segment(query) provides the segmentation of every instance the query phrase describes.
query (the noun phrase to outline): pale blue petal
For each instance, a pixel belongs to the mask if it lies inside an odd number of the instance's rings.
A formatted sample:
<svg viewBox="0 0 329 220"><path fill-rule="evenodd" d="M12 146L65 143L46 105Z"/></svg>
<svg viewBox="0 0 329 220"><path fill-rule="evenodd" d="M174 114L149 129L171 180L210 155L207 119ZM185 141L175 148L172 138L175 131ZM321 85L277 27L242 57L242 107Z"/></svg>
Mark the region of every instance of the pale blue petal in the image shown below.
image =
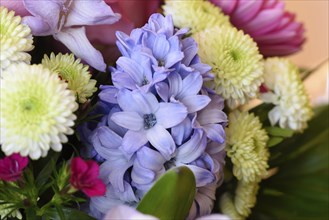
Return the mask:
<svg viewBox="0 0 329 220"><path fill-rule="evenodd" d="M176 147L174 142L169 132L163 127L157 124L153 127L147 130L146 129L146 134L147 138L149 141L153 146L155 148L161 153L166 160L170 160L170 159L175 151Z"/></svg>
<svg viewBox="0 0 329 220"><path fill-rule="evenodd" d="M179 94L182 89L183 85L183 81L178 73L174 72L170 74L167 79L168 79L169 85L169 97L173 96L175 97Z"/></svg>
<svg viewBox="0 0 329 220"><path fill-rule="evenodd" d="M141 130L143 128L144 122L143 118L137 113L135 112L130 112L124 111L126 112L117 112L112 115L111 120L115 122L117 124L121 126L130 130L137 131Z"/></svg>
<svg viewBox="0 0 329 220"><path fill-rule="evenodd" d="M179 51L176 51L168 53L166 57L165 58L165 67L168 69L174 66L174 65L182 60L184 56L183 52Z"/></svg>
<svg viewBox="0 0 329 220"><path fill-rule="evenodd" d="M137 88L136 83L129 75L120 70L116 70L112 69L113 70L111 75L112 77L112 81L113 85L119 89L123 89L124 88L128 89L133 90Z"/></svg>
<svg viewBox="0 0 329 220"><path fill-rule="evenodd" d="M154 57L158 60L164 61L165 56L166 56L169 51L170 47L169 43L166 38L165 35L158 35L155 39L153 47L153 53Z"/></svg>
<svg viewBox="0 0 329 220"><path fill-rule="evenodd" d="M135 160L131 174L131 175L133 182L139 185L141 185L148 184L153 182L156 176L155 172L153 170L142 167L138 160Z"/></svg>
<svg viewBox="0 0 329 220"><path fill-rule="evenodd" d="M155 86L157 93L163 101L167 102L169 98L169 87L167 83L163 82L160 82L155 85Z"/></svg>
<svg viewBox="0 0 329 220"><path fill-rule="evenodd" d="M171 128L171 133L174 140L177 145L180 145L191 135L192 129L191 121L187 116L182 122L175 126Z"/></svg>
<svg viewBox="0 0 329 220"><path fill-rule="evenodd" d="M135 84L140 85L142 85L143 79L143 68L135 61L129 58L125 57L121 57L116 61L117 66L121 67L124 72L125 73L126 73L134 80Z"/></svg>
<svg viewBox="0 0 329 220"><path fill-rule="evenodd" d="M211 183L214 182L215 178L214 174L207 170L194 165L187 165L187 166L193 173L196 179L196 185L197 187L201 187Z"/></svg>
<svg viewBox="0 0 329 220"><path fill-rule="evenodd" d="M225 141L225 137L226 137L225 131L222 125L218 124L210 124L208 125L203 125L203 129L204 129L206 133L208 138L214 141L219 143L223 143Z"/></svg>
<svg viewBox="0 0 329 220"><path fill-rule="evenodd" d="M144 145L146 144L148 140L147 141L146 134L145 135L144 131L136 132L137 131L128 130L123 139L122 145L122 149L127 155L127 157L131 157L132 155L133 154Z"/></svg>
<svg viewBox="0 0 329 220"><path fill-rule="evenodd" d="M67 17L65 26L68 27L68 26L85 25L95 25L108 24L112 24L116 22L121 18L120 14L113 12L110 6L109 6L102 0L76 0L72 2L71 8Z"/></svg>
<svg viewBox="0 0 329 220"><path fill-rule="evenodd" d="M133 97L132 92L126 89L120 89L117 95L117 100L120 107L123 111L127 111L138 112L139 110L138 106L134 98Z"/></svg>
<svg viewBox="0 0 329 220"><path fill-rule="evenodd" d="M208 109L208 108L203 111L199 113L198 114L197 119L200 124L203 125L217 123L225 123L227 122L227 118L226 114L222 111L218 109Z"/></svg>
<svg viewBox="0 0 329 220"><path fill-rule="evenodd" d="M202 130L200 129L196 129L190 140L185 143L178 148L176 157L176 161L187 164L188 163L190 163L195 160L202 155L205 149L207 144L207 140L206 136Z"/></svg>
<svg viewBox="0 0 329 220"><path fill-rule="evenodd" d="M56 0L45 1L43 0L23 0L24 5L27 10L34 16L37 18L41 18L44 22L48 24L49 28L46 32L42 32L46 30L46 29L44 25L40 26L34 26L33 34L40 34L36 36L45 36L49 34L53 34L57 32L59 23L61 9L62 9L64 4L62 1ZM36 25L36 23L33 24Z"/></svg>
<svg viewBox="0 0 329 220"><path fill-rule="evenodd" d="M85 61L91 66L100 71L105 72L106 65L103 58L102 54L92 46L86 36L85 28L83 27L79 27L81 28L70 28L62 29L62 31L57 33L53 35L55 39L60 41L71 51L78 57Z"/></svg>
<svg viewBox="0 0 329 220"><path fill-rule="evenodd" d="M183 121L186 118L187 114L187 110L185 106L179 103L163 103L163 102L159 104L159 109L155 114L157 121L157 123L162 125L165 128L170 128L177 125Z"/></svg>
<svg viewBox="0 0 329 220"><path fill-rule="evenodd" d="M50 27L48 23L40 17L29 16L25 16L22 20L22 23L28 25L31 30L33 35L38 36L45 36L52 35L54 32L54 30Z"/></svg>
<svg viewBox="0 0 329 220"><path fill-rule="evenodd" d="M138 109L138 112L142 114L150 114L156 112L159 108L159 104L157 98L151 93L143 93L139 91L133 91L132 94L134 100L137 105Z"/></svg>
<svg viewBox="0 0 329 220"><path fill-rule="evenodd" d="M198 73L190 73L192 74L188 74L183 80L183 84L182 89L179 95L179 97L183 97L182 98L186 96L194 95L198 94L201 89L203 82L201 75Z"/></svg>
<svg viewBox="0 0 329 220"><path fill-rule="evenodd" d="M116 94L117 96L118 90L116 87L112 86L101 85L100 87L101 91L98 96L100 99L101 100L108 103L117 103Z"/></svg>
<svg viewBox="0 0 329 220"><path fill-rule="evenodd" d="M209 97L204 95L189 95L191 96L187 96L180 100L187 108L188 112L191 113L196 112L202 109L209 104L210 100L211 101Z"/></svg>
<svg viewBox="0 0 329 220"><path fill-rule="evenodd" d="M142 147L141 149L137 151L135 161L139 161L139 163L142 167L150 169L154 171L159 171L163 169L163 166L166 161L164 157L157 151L150 149L152 148L146 147Z"/></svg>

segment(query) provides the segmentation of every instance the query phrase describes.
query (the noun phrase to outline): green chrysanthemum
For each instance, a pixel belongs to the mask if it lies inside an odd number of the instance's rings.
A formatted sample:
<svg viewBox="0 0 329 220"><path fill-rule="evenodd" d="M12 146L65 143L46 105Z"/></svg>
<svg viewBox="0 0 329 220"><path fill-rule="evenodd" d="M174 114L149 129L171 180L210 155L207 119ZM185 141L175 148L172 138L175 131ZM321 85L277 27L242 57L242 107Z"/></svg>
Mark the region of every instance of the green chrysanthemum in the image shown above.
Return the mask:
<svg viewBox="0 0 329 220"><path fill-rule="evenodd" d="M3 220L14 218L15 219L22 219L22 215L20 211L15 209L14 211L11 207L10 209L11 205L10 203L8 204L0 204L0 219ZM0 203L4 201L0 200Z"/></svg>
<svg viewBox="0 0 329 220"><path fill-rule="evenodd" d="M230 108L234 108L239 105L246 103L249 99L257 97L259 87L263 81L263 76L264 66L262 61L262 57L259 53L257 45L249 36L244 34L243 32L231 27L214 27L193 35L199 46L199 50L198 54L203 62L211 66L212 66L215 77L214 81L216 91L226 99Z"/></svg>
<svg viewBox="0 0 329 220"><path fill-rule="evenodd" d="M1 130L0 139L1 147L5 154L20 153L23 157L28 155L33 159L37 159L42 156L46 156L49 149L51 148L56 151L60 151L63 143L68 142L66 135L74 133L71 128L74 124L76 117L73 113L78 107L72 92L67 89L67 84L61 81L57 75L41 65L29 65L21 63L16 65L12 65L4 71L1 79L0 108L0 126Z"/></svg>
<svg viewBox="0 0 329 220"><path fill-rule="evenodd" d="M257 199L256 197L258 192L259 186L258 182L253 182L247 183L243 181L239 181L238 184L237 188L235 192L235 196L234 199L227 193L226 193L221 197L220 202L220 207L223 213L227 215L232 219L236 220L244 219L250 215L251 213L251 209L255 206Z"/></svg>
<svg viewBox="0 0 329 220"><path fill-rule="evenodd" d="M73 54L69 55L69 54L62 55L61 53L56 56L52 53L49 58L46 54L42 61L42 65L48 68L52 71L57 73L64 81L68 83L68 88L74 92L79 103L83 103L87 101L87 99L98 89L94 86L96 85L96 80L90 79L91 75L88 70L88 66L80 63L80 59L75 59Z"/></svg>
<svg viewBox="0 0 329 220"><path fill-rule="evenodd" d="M175 0L166 0L165 4L163 7L165 15L172 15L175 26L182 28L186 27L191 29L192 34L215 26L220 26L224 25L231 26L229 21L229 17L224 15L220 9L220 8L215 6L208 1L200 0L183 0L179 1Z"/></svg>
<svg viewBox="0 0 329 220"><path fill-rule="evenodd" d="M7 68L10 64L15 63L21 62L30 63L31 57L26 51L30 51L35 47L31 44L33 43L30 27L21 24L21 17L18 16L14 16L14 11L8 12L8 9L4 7L0 7L0 73Z"/></svg>
<svg viewBox="0 0 329 220"><path fill-rule="evenodd" d="M278 123L281 128L287 128L298 131L304 130L307 126L307 122L313 115L309 99L303 84L297 67L287 59L283 58L268 58L265 62L265 75L264 73L265 81L265 87L268 91L261 94L261 99L265 102L273 103L275 106L269 113L269 118L272 125L274 125Z"/></svg>
<svg viewBox="0 0 329 220"><path fill-rule="evenodd" d="M227 136L227 144L226 148L227 154L231 159L233 164L233 173L237 178L239 180L246 182L253 182L258 181L267 174L269 154L266 144L269 138L266 132L262 127L262 125L258 118L252 114L245 112L233 111L229 116L229 125L226 130Z"/></svg>

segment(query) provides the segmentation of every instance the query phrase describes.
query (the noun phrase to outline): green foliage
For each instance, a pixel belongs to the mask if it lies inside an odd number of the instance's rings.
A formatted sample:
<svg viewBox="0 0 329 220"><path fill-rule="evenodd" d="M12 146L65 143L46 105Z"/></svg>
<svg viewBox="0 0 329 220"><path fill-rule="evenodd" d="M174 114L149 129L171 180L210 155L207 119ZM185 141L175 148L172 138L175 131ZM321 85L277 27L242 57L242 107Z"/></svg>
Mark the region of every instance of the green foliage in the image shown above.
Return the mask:
<svg viewBox="0 0 329 220"><path fill-rule="evenodd" d="M328 169L329 157L329 130L328 125L329 107L325 106L317 110L317 115L310 121L309 127L303 134L299 134L285 140L274 148L270 148L271 152L270 165L276 173L271 177L262 181L260 190L258 196L257 204L252 213L249 219L270 220L274 219L287 220L306 220L310 219L315 220L328 219L329 191L329 173Z"/></svg>
<svg viewBox="0 0 329 220"><path fill-rule="evenodd" d="M152 215L157 217L161 220L172 219L185 219L187 216L193 202L196 190L196 185L195 178L191 170L186 167L178 167L173 169L172 169L162 176L147 193L138 205L137 210L143 213Z"/></svg>

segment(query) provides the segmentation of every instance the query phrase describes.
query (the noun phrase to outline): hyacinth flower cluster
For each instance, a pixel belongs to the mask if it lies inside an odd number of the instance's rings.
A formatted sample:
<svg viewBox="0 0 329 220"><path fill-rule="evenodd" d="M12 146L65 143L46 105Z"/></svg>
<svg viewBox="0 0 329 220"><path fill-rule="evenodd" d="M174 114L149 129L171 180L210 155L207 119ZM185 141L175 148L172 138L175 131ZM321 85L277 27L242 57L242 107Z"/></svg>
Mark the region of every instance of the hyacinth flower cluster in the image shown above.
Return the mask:
<svg viewBox="0 0 329 220"><path fill-rule="evenodd" d="M161 175L170 168L180 166L186 166L192 170L196 179L197 193L188 218L211 213L216 188L223 179L223 168L225 155L224 146L227 117L223 110L225 101L211 90L203 87L203 82L212 77L209 73L210 67L200 62L197 52L197 43L190 37L186 37L187 29L175 30L171 16L153 14L147 24L141 28L133 30L129 36L119 31L117 45L123 55L116 61L116 67L111 68L113 86L103 84L99 96L100 100L93 114L105 114L99 123L87 123L80 127L82 139L87 147L83 150L86 157L92 157L102 163L100 167L100 176L107 185L107 191L105 196L92 198L90 202L90 214L101 219L114 205L123 204L135 206Z"/></svg>

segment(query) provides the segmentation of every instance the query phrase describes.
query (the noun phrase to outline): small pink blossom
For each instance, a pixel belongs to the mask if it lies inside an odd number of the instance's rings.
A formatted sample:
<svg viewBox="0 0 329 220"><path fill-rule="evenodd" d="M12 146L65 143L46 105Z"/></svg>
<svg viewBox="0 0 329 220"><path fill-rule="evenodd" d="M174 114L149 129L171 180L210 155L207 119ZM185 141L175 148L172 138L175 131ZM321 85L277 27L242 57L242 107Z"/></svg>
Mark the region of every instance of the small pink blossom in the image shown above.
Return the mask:
<svg viewBox="0 0 329 220"><path fill-rule="evenodd" d="M1 159L0 160L0 180L7 181L15 181L19 179L20 179L23 170L28 164L28 159L29 158L20 156L21 155L16 153Z"/></svg>
<svg viewBox="0 0 329 220"><path fill-rule="evenodd" d="M96 196L100 196L104 195L106 191L106 187L102 180L98 178L99 172L99 166L96 162L91 160L85 161L79 157L77 157L72 159L71 164L71 173L70 182L73 187L80 190L90 197Z"/></svg>

